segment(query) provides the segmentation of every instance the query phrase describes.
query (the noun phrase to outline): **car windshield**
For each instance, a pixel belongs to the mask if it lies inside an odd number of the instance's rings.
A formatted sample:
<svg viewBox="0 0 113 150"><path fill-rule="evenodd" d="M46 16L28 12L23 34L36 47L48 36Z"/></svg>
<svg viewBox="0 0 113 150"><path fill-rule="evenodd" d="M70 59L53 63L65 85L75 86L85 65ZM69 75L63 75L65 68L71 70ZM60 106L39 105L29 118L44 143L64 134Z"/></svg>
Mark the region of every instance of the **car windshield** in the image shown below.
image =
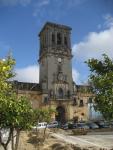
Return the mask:
<svg viewBox="0 0 113 150"><path fill-rule="evenodd" d="M82 124L78 124L78 126L82 126L80 127L85 126L86 126L86 124L80 123Z"/></svg>
<svg viewBox="0 0 113 150"><path fill-rule="evenodd" d="M98 126L94 123L89 123L89 125L94 126Z"/></svg>
<svg viewBox="0 0 113 150"><path fill-rule="evenodd" d="M98 126L95 124L90 124L93 126Z"/></svg>
<svg viewBox="0 0 113 150"><path fill-rule="evenodd" d="M42 124L38 124L39 128L41 125Z"/></svg>
<svg viewBox="0 0 113 150"><path fill-rule="evenodd" d="M53 122L53 124L59 124L57 122Z"/></svg>
<svg viewBox="0 0 113 150"><path fill-rule="evenodd" d="M99 122L100 125L104 125L104 122Z"/></svg>

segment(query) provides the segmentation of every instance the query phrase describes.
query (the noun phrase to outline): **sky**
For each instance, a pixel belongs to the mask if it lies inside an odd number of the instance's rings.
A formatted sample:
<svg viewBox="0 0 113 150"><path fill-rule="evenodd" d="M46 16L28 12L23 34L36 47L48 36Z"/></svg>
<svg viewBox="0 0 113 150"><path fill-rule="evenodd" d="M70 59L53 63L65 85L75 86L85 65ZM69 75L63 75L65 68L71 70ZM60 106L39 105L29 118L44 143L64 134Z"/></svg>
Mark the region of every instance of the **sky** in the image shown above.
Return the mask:
<svg viewBox="0 0 113 150"><path fill-rule="evenodd" d="M71 43L73 56L72 63L73 79L76 84L86 84L88 79L89 71L88 65L83 62L91 58L96 58L101 59L102 54L105 53L113 59L113 0L0 0L0 58L3 58L7 56L10 51L16 60L15 70L16 74L15 80L26 82L34 82L39 83L39 66L37 60L38 60L39 46L39 39L38 34L43 26L47 21L70 26L72 28L71 39Z"/></svg>

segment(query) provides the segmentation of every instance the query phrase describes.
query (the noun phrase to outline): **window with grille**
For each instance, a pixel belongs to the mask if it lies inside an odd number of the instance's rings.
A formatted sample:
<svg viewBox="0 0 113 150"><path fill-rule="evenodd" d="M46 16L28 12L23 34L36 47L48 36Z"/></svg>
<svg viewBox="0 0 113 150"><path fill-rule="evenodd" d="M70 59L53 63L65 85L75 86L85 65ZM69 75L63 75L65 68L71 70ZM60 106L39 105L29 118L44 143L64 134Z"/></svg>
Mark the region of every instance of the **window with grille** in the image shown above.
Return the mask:
<svg viewBox="0 0 113 150"><path fill-rule="evenodd" d="M83 100L80 100L79 107L83 107L84 105Z"/></svg>

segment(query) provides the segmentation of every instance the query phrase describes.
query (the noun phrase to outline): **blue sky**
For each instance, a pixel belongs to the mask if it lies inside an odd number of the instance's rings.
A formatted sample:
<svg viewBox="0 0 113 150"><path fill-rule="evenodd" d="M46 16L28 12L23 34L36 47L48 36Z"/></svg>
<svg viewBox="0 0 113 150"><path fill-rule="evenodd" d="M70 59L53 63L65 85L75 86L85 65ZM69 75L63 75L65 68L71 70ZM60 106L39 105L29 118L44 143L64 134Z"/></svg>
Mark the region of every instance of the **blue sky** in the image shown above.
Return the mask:
<svg viewBox="0 0 113 150"><path fill-rule="evenodd" d="M73 63L73 78L77 84L82 84L87 82L88 68L84 61L91 57L100 58L102 53L106 53L113 58L113 0L0 0L0 58L4 58L7 54L10 49L13 54L13 56L16 60L16 65L15 70L17 74L16 79L20 81L34 82L38 82L39 72L39 67L37 62L38 56L39 45L38 36L37 36L42 27L46 21L54 22L56 23L68 25L72 28L72 35L71 35L73 55L74 55L72 63Z"/></svg>

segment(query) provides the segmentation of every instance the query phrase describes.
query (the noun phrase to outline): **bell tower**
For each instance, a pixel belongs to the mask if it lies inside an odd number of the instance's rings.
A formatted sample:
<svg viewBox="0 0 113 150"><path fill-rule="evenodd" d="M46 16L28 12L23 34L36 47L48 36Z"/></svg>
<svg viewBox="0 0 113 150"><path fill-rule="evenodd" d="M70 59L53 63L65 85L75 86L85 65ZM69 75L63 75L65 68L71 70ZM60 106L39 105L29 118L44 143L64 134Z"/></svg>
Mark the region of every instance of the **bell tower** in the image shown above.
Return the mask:
<svg viewBox="0 0 113 150"><path fill-rule="evenodd" d="M62 100L67 100L72 98L73 90L72 70L72 61L71 63L72 58L72 54L70 37L71 33L71 28L67 26L53 23L49 22L47 22L42 29L39 34L40 43L39 58L40 71L39 74L39 82L42 88L42 92L47 95L49 99Z"/></svg>

